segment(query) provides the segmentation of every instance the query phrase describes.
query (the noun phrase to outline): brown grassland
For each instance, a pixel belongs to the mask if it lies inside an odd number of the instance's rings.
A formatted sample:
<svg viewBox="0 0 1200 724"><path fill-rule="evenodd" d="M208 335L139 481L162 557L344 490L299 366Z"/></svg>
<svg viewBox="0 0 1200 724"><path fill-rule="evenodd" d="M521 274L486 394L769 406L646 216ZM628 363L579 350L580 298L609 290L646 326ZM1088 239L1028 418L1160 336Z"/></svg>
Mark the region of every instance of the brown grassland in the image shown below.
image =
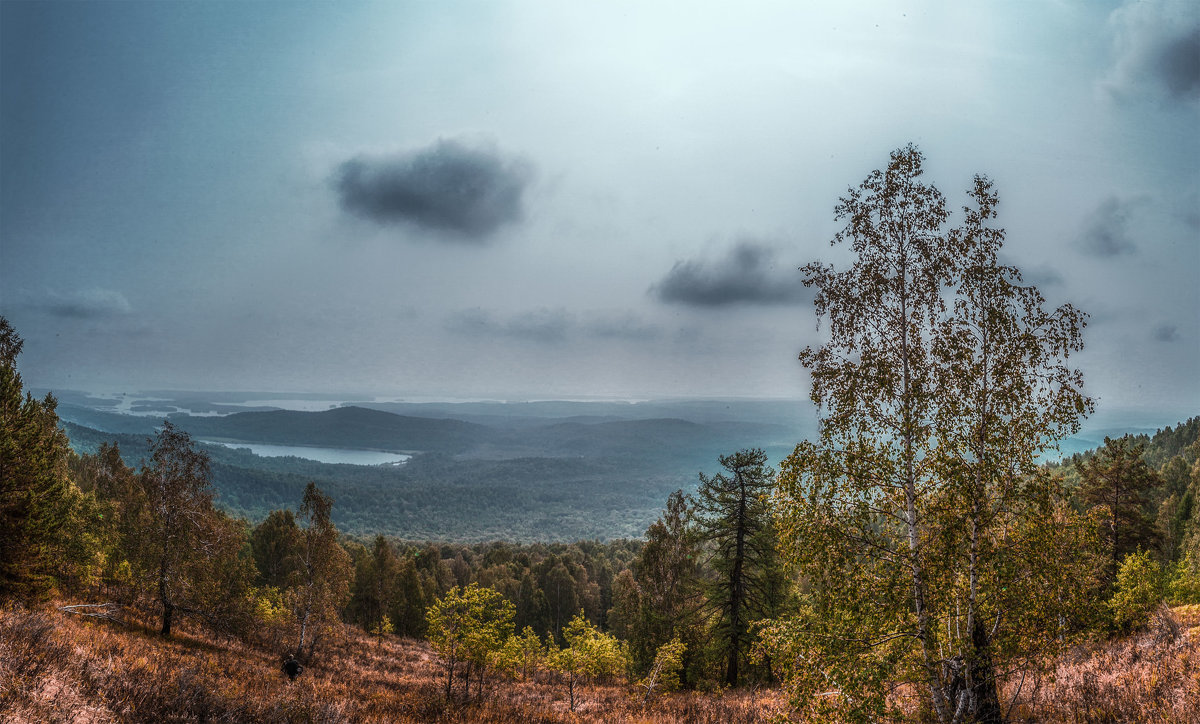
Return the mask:
<svg viewBox="0 0 1200 724"><path fill-rule="evenodd" d="M644 711L637 691L624 685L589 685L576 690L576 712L568 711L566 688L544 673L526 683L492 678L479 701L446 703L438 657L425 642L389 637L379 640L347 626L344 636L318 651L319 658L292 683L287 680L274 649L209 635L186 623L172 639L163 639L150 627L81 618L55 611L0 610L0 721L41 722L697 722L714 724L763 721L780 709L776 692L730 692L720 696L689 692L652 698Z"/></svg>
<svg viewBox="0 0 1200 724"><path fill-rule="evenodd" d="M0 610L0 722L709 722L717 724L788 719L789 711L779 690L674 693L652 698L644 710L638 692L626 685L588 685L581 690L575 712L568 711L565 688L545 673L527 683L493 678L479 701L446 703L437 655L423 642L392 638L377 639L348 628L341 639L327 644L309 668L293 683L281 672L277 648L214 635L187 624L172 639L162 639L151 627L84 618L49 609L33 611L12 607ZM1010 715L1013 721L1064 722L1200 722L1200 606L1161 610L1150 630L1137 636L1078 647L1055 663L1049 676L1025 682Z"/></svg>

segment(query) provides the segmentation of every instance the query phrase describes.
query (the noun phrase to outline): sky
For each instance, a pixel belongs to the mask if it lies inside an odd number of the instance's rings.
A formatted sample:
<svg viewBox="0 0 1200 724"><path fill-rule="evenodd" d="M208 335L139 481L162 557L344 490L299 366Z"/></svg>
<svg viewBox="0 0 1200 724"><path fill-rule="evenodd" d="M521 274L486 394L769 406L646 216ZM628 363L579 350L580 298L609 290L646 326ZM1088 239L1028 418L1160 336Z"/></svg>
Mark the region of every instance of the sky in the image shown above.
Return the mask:
<svg viewBox="0 0 1200 724"><path fill-rule="evenodd" d="M748 2L28 3L0 1L0 311L27 341L19 365L28 386L100 391L163 389L351 392L422 399L646 398L675 396L805 398L809 382L796 353L823 339L798 267L814 259L846 264L845 252L832 246L837 199L910 141L925 153L927 175L959 210L975 173L987 174L1001 195L998 224L1007 229L1006 257L1056 305L1069 301L1092 315L1077 362L1101 413L1121 410L1168 423L1200 412L1200 5L1192 0L987 2Z"/></svg>

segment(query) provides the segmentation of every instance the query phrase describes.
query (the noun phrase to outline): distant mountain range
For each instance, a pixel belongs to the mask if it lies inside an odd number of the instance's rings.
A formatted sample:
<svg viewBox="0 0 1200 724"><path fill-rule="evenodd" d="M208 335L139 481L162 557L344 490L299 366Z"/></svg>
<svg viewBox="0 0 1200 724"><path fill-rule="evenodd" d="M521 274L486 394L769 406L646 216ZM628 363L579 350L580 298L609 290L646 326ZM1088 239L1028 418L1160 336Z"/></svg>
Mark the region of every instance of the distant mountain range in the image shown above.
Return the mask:
<svg viewBox="0 0 1200 724"><path fill-rule="evenodd" d="M208 445L219 504L254 521L274 509L296 507L305 484L312 479L335 497L335 521L350 533L382 533L415 540L482 541L565 541L592 538L640 537L675 489L694 490L698 472L718 472L717 456L748 447L763 447L776 465L799 441L815 435L816 419L811 405L794 401L750 400L668 400L637 402L582 401L417 403L348 401L331 396L244 394L160 393L146 396L98 397L69 392L60 395L59 414L76 450L93 451L103 442L118 442L128 464L136 466L148 455L147 440L166 417L200 441L413 453L405 465L367 466L323 463L297 457L262 457L247 450ZM1091 429L1061 445L1064 455L1096 447L1106 434L1124 434L1127 429ZM271 404L326 407L317 411L260 408Z"/></svg>
<svg viewBox="0 0 1200 724"><path fill-rule="evenodd" d="M274 509L296 507L305 484L312 479L335 498L335 520L348 533L382 533L415 540L477 541L503 539L519 541L638 537L659 514L670 491L694 489L698 471L717 472L717 457L745 447L765 447L773 460L781 460L804 434L798 421L783 403L693 402L652 403L479 403L350 405L312 412L289 410L249 411L213 416L166 412L173 423L200 441L410 452L414 457L400 467L327 464L296 457L260 457L247 450L208 445L218 502L231 511L256 521ZM105 442L117 442L128 464L136 466L148 455L147 441L164 418L118 413L109 399L92 408L87 399L66 398L58 409L75 449L89 453ZM187 401L203 409L204 399Z"/></svg>
<svg viewBox="0 0 1200 724"><path fill-rule="evenodd" d="M517 412L502 414L463 410L478 421L472 422L442 416L418 417L351 405L318 412L283 410L241 412L220 416L168 415L172 422L196 438L224 442L260 443L406 452L437 452L479 458L507 458L527 456L595 456L620 455L678 457L681 452L698 452L727 442L756 446L794 445L801 431L792 425L738 420L736 414L724 419L701 407L698 417L712 421L700 422L678 418L645 418L621 419L611 414L544 416L531 414L523 404ZM104 432L153 435L161 418L114 413L73 404L60 404L59 413L67 421ZM592 403L558 403L560 412L579 411ZM665 405L652 408L637 408L639 413L670 411Z"/></svg>

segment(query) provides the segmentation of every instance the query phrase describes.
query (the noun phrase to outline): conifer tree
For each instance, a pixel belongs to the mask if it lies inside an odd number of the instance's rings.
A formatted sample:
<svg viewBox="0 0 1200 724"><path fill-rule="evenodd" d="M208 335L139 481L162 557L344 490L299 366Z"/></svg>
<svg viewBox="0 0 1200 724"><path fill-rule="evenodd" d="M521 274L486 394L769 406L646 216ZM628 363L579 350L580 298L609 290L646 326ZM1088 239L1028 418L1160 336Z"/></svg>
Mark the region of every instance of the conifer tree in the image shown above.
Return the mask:
<svg viewBox="0 0 1200 724"><path fill-rule="evenodd" d="M519 636L514 636L512 639L516 653L519 659L519 667L523 681L527 681L530 677L544 661L546 649L540 638L530 626L525 626Z"/></svg>
<svg viewBox="0 0 1200 724"><path fill-rule="evenodd" d="M710 586L708 601L716 616L713 630L725 660L725 683L732 687L740 684L751 641L750 623L775 615L781 603L779 586L774 585L779 573L775 531L771 518L769 500L774 484L775 471L766 465L767 457L762 449L747 449L719 458L719 463L727 472L708 477L701 472L697 506L697 517L701 539L712 547L709 564L717 576Z"/></svg>
<svg viewBox="0 0 1200 724"><path fill-rule="evenodd" d="M1125 556L1140 549L1149 549L1157 543L1158 535L1148 511L1152 491L1162 485L1161 477L1142 460L1143 445L1134 443L1128 435L1117 439L1106 437L1102 448L1091 458L1077 462L1076 466L1081 476L1079 495L1086 504L1103 510L1104 516L1105 542L1109 558L1108 581L1112 580Z"/></svg>
<svg viewBox="0 0 1200 724"><path fill-rule="evenodd" d="M542 566L546 572L542 578L540 587L545 601L545 619L550 637L556 640L561 640L563 629L574 612L579 611L580 605L577 583L565 561L558 556L552 555L545 560Z"/></svg>
<svg viewBox="0 0 1200 724"><path fill-rule="evenodd" d="M609 680L625 669L628 663L628 649L610 635L602 632L587 620L580 610L563 629L564 645L561 649L552 647L547 657L550 668L560 674L568 689L569 707L573 712L577 702L576 690L580 683L590 677Z"/></svg>
<svg viewBox="0 0 1200 724"><path fill-rule="evenodd" d="M382 623L386 618L394 627L393 615L398 597L398 578L400 571L400 562L393 547L383 535L377 535L367 556L365 556L356 570L351 606L359 623L368 631L381 633Z"/></svg>
<svg viewBox="0 0 1200 724"><path fill-rule="evenodd" d="M289 509L271 511L265 519L254 528L250 538L251 550L261 584L284 590L298 572L299 561L297 556L300 548L300 531L293 512Z"/></svg>
<svg viewBox="0 0 1200 724"><path fill-rule="evenodd" d="M0 316L0 597L36 598L47 594L54 585L57 566L55 553L65 536L72 533L69 527L79 492L70 481L68 469L69 449L66 435L59 429L55 398L51 394L39 401L23 391L22 379L16 368L16 360L24 342L5 318Z"/></svg>
<svg viewBox="0 0 1200 724"><path fill-rule="evenodd" d="M425 614L427 597L419 575L415 561L412 556L406 556L400 564L396 582L396 596L390 615L397 635L413 637L422 635L425 630Z"/></svg>
<svg viewBox="0 0 1200 724"><path fill-rule="evenodd" d="M609 618L612 629L628 642L635 669L643 672L651 667L660 648L672 640L684 641L684 673L694 678L705 633L701 610L705 602L702 577L701 534L693 518L693 511L682 491L676 491L669 496L664 513L646 530L646 543L629 569L619 573L613 584L613 607Z"/></svg>

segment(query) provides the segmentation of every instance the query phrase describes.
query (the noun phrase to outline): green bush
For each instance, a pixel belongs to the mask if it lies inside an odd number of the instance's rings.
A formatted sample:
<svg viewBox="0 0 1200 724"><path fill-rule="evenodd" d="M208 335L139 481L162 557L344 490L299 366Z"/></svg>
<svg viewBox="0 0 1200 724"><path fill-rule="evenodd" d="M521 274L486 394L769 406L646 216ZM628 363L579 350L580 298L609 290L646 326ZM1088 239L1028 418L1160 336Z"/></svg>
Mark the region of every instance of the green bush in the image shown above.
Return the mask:
<svg viewBox="0 0 1200 724"><path fill-rule="evenodd" d="M1200 604L1200 561L1195 560L1193 556L1189 555L1177 562L1171 569L1167 587L1168 599L1172 605Z"/></svg>
<svg viewBox="0 0 1200 724"><path fill-rule="evenodd" d="M1126 633L1140 630L1147 625L1154 610L1162 599L1162 571L1160 566L1151 556L1149 552L1139 550L1127 555L1121 565L1116 578L1116 589L1109 603L1114 625L1119 632Z"/></svg>

